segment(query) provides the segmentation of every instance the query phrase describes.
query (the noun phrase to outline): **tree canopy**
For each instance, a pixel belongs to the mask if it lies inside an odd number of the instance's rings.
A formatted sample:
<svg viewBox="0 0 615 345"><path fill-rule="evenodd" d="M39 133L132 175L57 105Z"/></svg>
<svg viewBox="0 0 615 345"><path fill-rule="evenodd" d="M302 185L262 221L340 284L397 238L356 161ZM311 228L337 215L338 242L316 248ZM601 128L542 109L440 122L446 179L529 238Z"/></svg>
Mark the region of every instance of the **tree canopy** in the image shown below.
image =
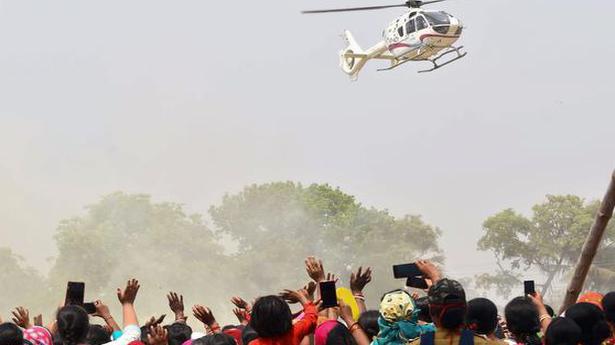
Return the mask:
<svg viewBox="0 0 615 345"><path fill-rule="evenodd" d="M532 216L528 218L511 209L504 210L488 218L483 224L484 234L477 244L480 250L493 252L499 267L497 274L484 274L478 277L477 284L485 289L495 285L502 296L509 296L512 287L519 285L522 272L534 268L544 274L545 280L541 282L543 294L549 291L555 278L568 272L576 262L599 205L597 201L587 202L578 196L570 195L547 195L545 202L535 205L532 209ZM588 282L588 286L599 288L608 281L613 274L607 274L615 268L615 252L612 247L615 242L615 226L611 223L607 231Z"/></svg>

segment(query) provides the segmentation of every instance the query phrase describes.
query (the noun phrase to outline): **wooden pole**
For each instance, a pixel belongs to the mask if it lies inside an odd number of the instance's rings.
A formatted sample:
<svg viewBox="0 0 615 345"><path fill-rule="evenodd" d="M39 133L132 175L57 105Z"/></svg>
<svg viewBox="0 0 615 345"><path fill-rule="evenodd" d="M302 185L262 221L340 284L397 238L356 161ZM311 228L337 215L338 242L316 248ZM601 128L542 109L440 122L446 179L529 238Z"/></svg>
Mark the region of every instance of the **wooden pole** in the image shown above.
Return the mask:
<svg viewBox="0 0 615 345"><path fill-rule="evenodd" d="M606 228L615 208L615 170L612 174L610 183L607 191L602 201L600 206L585 242L580 256L577 263L574 274L569 284L560 310L560 314L564 312L568 307L575 303L583 287L586 278L601 241Z"/></svg>

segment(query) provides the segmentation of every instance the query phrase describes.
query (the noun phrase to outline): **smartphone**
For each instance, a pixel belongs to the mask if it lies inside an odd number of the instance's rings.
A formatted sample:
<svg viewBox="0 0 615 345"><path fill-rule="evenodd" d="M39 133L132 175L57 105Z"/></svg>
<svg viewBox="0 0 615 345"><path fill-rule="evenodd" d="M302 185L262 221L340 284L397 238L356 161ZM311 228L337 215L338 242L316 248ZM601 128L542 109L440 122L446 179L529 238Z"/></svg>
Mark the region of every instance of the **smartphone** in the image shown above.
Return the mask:
<svg viewBox="0 0 615 345"><path fill-rule="evenodd" d="M65 300L65 305L83 305L84 301L85 283L81 282L67 282L67 290Z"/></svg>
<svg viewBox="0 0 615 345"><path fill-rule="evenodd" d="M335 282L333 281L320 282L320 293L322 301L322 308L329 308L336 307L338 304L336 290Z"/></svg>
<svg viewBox="0 0 615 345"><path fill-rule="evenodd" d="M94 303L85 303L84 302L83 307L86 311L88 314L92 314L96 313L96 307Z"/></svg>
<svg viewBox="0 0 615 345"><path fill-rule="evenodd" d="M394 265L393 270L394 278L398 279L401 278L408 278L413 277L422 276L423 274L415 263L411 263L407 264Z"/></svg>
<svg viewBox="0 0 615 345"><path fill-rule="evenodd" d="M535 284L533 280L529 280L531 281L524 281L524 288L525 296L529 295L533 295L536 293L535 288Z"/></svg>
<svg viewBox="0 0 615 345"><path fill-rule="evenodd" d="M409 277L406 282L406 286L419 289L423 289L424 290L429 288L428 284L427 284L426 280L421 277Z"/></svg>

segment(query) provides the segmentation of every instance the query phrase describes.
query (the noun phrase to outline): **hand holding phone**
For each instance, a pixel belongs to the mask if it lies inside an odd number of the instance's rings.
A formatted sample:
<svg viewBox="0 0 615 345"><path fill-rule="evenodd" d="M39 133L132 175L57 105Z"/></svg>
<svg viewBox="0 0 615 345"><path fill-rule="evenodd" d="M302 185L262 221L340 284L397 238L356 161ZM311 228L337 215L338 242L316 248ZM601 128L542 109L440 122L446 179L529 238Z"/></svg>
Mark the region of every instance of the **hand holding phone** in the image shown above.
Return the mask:
<svg viewBox="0 0 615 345"><path fill-rule="evenodd" d="M335 307L338 305L336 289L335 282L333 281L326 281L320 283L320 293L322 301L322 308L330 308Z"/></svg>
<svg viewBox="0 0 615 345"><path fill-rule="evenodd" d="M532 296L536 294L535 287L535 282L532 280L528 280L530 281L524 281L524 288L525 296L529 295L533 295Z"/></svg>
<svg viewBox="0 0 615 345"><path fill-rule="evenodd" d="M67 288L65 300L65 305L83 305L84 303L85 283L81 282L67 282Z"/></svg>
<svg viewBox="0 0 615 345"><path fill-rule="evenodd" d="M422 276L423 274L415 263L411 263L407 264L394 265L393 270L394 278L398 279L401 278L408 278Z"/></svg>
<svg viewBox="0 0 615 345"><path fill-rule="evenodd" d="M429 288L429 286L424 278L420 277L409 277L406 282L406 286L418 289L420 289L424 290Z"/></svg>

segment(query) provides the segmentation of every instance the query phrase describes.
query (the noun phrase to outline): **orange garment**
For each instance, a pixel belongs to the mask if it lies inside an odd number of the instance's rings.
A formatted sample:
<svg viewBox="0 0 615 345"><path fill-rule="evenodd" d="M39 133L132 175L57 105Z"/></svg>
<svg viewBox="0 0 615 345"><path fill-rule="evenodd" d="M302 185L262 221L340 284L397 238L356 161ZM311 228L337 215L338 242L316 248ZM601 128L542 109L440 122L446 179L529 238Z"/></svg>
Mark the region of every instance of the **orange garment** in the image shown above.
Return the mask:
<svg viewBox="0 0 615 345"><path fill-rule="evenodd" d="M299 345L304 337L314 332L317 322L318 315L317 314L317 310L313 303L310 302L304 305L304 315L302 319L294 324L293 325L291 330L284 334L276 337L268 338L257 338L250 342L249 345Z"/></svg>

